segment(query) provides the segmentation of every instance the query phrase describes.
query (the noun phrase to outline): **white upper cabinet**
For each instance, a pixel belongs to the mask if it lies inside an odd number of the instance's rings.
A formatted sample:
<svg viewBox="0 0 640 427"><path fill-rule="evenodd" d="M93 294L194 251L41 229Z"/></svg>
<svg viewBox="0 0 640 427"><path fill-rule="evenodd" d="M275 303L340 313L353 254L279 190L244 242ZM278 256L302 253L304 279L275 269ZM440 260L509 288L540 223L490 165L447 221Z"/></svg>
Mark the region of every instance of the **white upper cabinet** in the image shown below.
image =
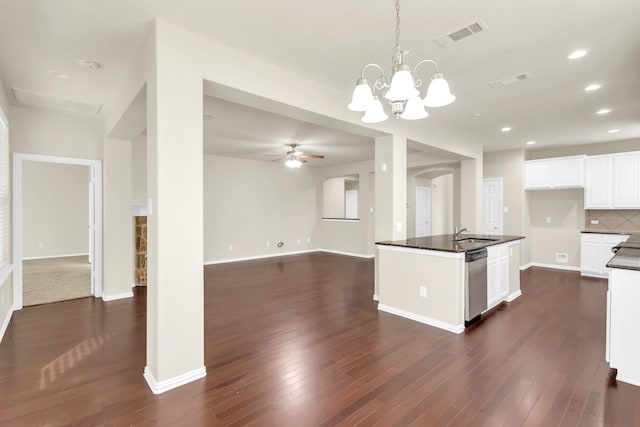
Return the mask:
<svg viewBox="0 0 640 427"><path fill-rule="evenodd" d="M612 208L613 203L612 186L612 170L613 160L612 156L589 156L586 161L585 204L585 209L605 209Z"/></svg>
<svg viewBox="0 0 640 427"><path fill-rule="evenodd" d="M585 209L640 209L640 153L633 152L610 155L594 156L588 157L586 162Z"/></svg>
<svg viewBox="0 0 640 427"><path fill-rule="evenodd" d="M619 208L635 208L640 207L640 154L628 154L624 155L618 155L614 156L614 207Z"/></svg>
<svg viewBox="0 0 640 427"><path fill-rule="evenodd" d="M579 156L575 156L537 160L525 161L525 189L530 190L563 189L570 188L583 188L585 173L584 164L586 156L583 155Z"/></svg>

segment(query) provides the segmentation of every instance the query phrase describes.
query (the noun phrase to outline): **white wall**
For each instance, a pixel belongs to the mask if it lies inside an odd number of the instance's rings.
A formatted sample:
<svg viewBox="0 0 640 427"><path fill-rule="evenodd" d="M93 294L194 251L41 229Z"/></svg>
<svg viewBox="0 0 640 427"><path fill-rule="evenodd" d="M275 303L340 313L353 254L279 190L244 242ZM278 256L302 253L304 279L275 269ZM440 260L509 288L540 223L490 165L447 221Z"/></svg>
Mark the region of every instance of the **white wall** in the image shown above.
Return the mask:
<svg viewBox="0 0 640 427"><path fill-rule="evenodd" d="M80 115L43 109L14 106L11 109L12 125L11 129L12 147L12 152L89 159L102 159L103 151L103 126L101 120L92 115Z"/></svg>
<svg viewBox="0 0 640 427"><path fill-rule="evenodd" d="M453 199L454 195L453 184L453 174L446 174L431 180L432 194L432 235L448 234L452 234L454 226L453 221Z"/></svg>
<svg viewBox="0 0 640 427"><path fill-rule="evenodd" d="M141 134L131 142L131 160L132 198L132 203L136 205L146 205L147 203L146 154L146 136Z"/></svg>
<svg viewBox="0 0 640 427"><path fill-rule="evenodd" d="M316 241L306 242L312 237L316 221L316 208L317 198L316 181L311 168L303 166L297 169L290 169L281 164L209 155L204 155L204 255L205 263L228 259L258 256L304 250L316 247ZM282 248L276 247L279 241L285 242ZM186 213L184 221L189 221Z"/></svg>
<svg viewBox="0 0 640 427"><path fill-rule="evenodd" d="M22 178L22 197L23 205L22 224L23 234L22 238L23 258L40 258L89 253L88 215L89 209L88 185L90 180L90 170L89 166L49 163L24 160Z"/></svg>
<svg viewBox="0 0 640 427"><path fill-rule="evenodd" d="M556 264L560 266L580 267L580 231L584 228L585 218L583 189L565 190L531 191L530 198L531 248L531 255L533 263ZM556 253L568 253L568 263L562 264L556 262ZM551 222L547 224L547 218L550 218Z"/></svg>
<svg viewBox="0 0 640 427"><path fill-rule="evenodd" d="M0 279L0 341L2 340L4 329L8 324L12 312L13 294L12 284L13 282L13 273L9 273L7 277L3 279ZM10 142L9 140L10 146L12 143L11 139L12 125L10 114L10 106L1 77L0 78L0 109L5 117L9 122ZM10 215L9 223L10 231L12 227L11 214ZM10 245L10 253L11 255L11 243ZM11 181L11 174L9 174L10 179ZM10 259L14 258L10 255Z"/></svg>
<svg viewBox="0 0 640 427"><path fill-rule="evenodd" d="M374 228L373 224L375 215L372 211L374 206L374 185L375 177L373 173L374 166L372 161L366 161L321 168L314 168L317 192L317 210L315 214L316 220L312 236L312 248L329 250L360 255L373 255L375 250L374 243ZM358 175L358 221L331 221L322 219L323 197L322 190L325 180L330 177Z"/></svg>

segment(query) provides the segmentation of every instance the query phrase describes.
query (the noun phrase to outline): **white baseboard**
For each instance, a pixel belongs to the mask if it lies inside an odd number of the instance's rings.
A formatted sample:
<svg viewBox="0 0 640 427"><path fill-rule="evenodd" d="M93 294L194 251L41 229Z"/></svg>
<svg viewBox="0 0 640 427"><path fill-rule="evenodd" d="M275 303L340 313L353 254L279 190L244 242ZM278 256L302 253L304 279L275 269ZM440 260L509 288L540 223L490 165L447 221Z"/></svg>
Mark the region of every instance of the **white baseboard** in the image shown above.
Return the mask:
<svg viewBox="0 0 640 427"><path fill-rule="evenodd" d="M463 332L465 328L463 324L458 325L454 325L409 312L379 303L378 306L378 310L381 311L392 314L412 320L454 333L459 334Z"/></svg>
<svg viewBox="0 0 640 427"><path fill-rule="evenodd" d="M505 298L505 301L510 302L516 299L522 295L522 294L521 290L517 290L517 291L509 295Z"/></svg>
<svg viewBox="0 0 640 427"><path fill-rule="evenodd" d="M523 265L518 268L522 271L525 270L526 270L532 267L533 265L532 263L528 263L528 264Z"/></svg>
<svg viewBox="0 0 640 427"><path fill-rule="evenodd" d="M159 382L155 379L148 367L145 367L143 376L151 390L154 394L160 394L170 390L202 378L206 376L206 369L204 366L194 370L178 376Z"/></svg>
<svg viewBox="0 0 640 427"><path fill-rule="evenodd" d="M322 249L309 249L311 250L306 250L286 252L251 256L217 260L205 261L204 266L228 263L247 261L265 259L276 257L297 255L320 252L363 258L369 259L375 257L375 255L366 255L347 252Z"/></svg>
<svg viewBox="0 0 640 427"><path fill-rule="evenodd" d="M10 306L7 314L4 320L3 319L2 325L0 328L0 344L9 325L14 309L13 311L13 306Z"/></svg>
<svg viewBox="0 0 640 427"><path fill-rule="evenodd" d="M375 301L379 301L379 296L378 294L374 294L373 296L373 300Z"/></svg>
<svg viewBox="0 0 640 427"><path fill-rule="evenodd" d="M132 298L134 295L132 291L111 295L107 295L103 293L102 298L105 302L123 299L130 298Z"/></svg>
<svg viewBox="0 0 640 427"><path fill-rule="evenodd" d="M606 279L608 278L608 274L597 274L587 273L581 272L581 276L586 277L599 278Z"/></svg>
<svg viewBox="0 0 640 427"><path fill-rule="evenodd" d="M325 249L318 249L317 252L322 252L340 255L362 258L368 259L375 258L375 254L360 254L348 252L331 250Z"/></svg>
<svg viewBox="0 0 640 427"><path fill-rule="evenodd" d="M276 257L296 255L316 252L319 250L314 249L310 250L306 250L286 252L260 255L244 257L233 258L227 259L207 261L203 262L205 266L210 265L222 264L227 263L257 260Z"/></svg>
<svg viewBox="0 0 640 427"><path fill-rule="evenodd" d="M23 257L22 260L25 261L32 260L49 259L64 258L68 257L89 256L89 253L72 253L74 254L54 255L45 256L31 257Z"/></svg>
<svg viewBox="0 0 640 427"><path fill-rule="evenodd" d="M569 271L575 271L580 272L582 268L578 267L570 266L566 266L555 264L549 264L533 262L529 264L528 265L528 266L533 267L540 267L545 268L562 270Z"/></svg>
<svg viewBox="0 0 640 427"><path fill-rule="evenodd" d="M640 382L636 380L634 380L628 379L620 375L620 374L619 370L618 373L616 377L616 381L619 381L636 386L640 386Z"/></svg>

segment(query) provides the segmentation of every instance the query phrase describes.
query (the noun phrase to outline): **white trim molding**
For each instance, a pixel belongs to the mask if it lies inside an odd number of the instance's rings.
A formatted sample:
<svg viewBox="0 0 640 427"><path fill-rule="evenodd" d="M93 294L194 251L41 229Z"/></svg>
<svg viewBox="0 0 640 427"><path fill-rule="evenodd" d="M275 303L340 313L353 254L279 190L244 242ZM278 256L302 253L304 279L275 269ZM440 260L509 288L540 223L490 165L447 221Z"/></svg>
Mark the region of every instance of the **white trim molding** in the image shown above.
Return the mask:
<svg viewBox="0 0 640 427"><path fill-rule="evenodd" d="M504 300L504 301L508 302L512 302L513 301L522 295L522 293L520 289L515 292L507 296Z"/></svg>
<svg viewBox="0 0 640 427"><path fill-rule="evenodd" d="M373 254L366 254L366 255L347 252L324 249L309 249L311 250L306 250L286 252L243 257L206 261L204 262L204 266L237 262L257 260L265 259L284 256L290 256L304 254L325 252L326 253L348 256L360 258L371 259L376 256Z"/></svg>
<svg viewBox="0 0 640 427"><path fill-rule="evenodd" d="M325 249L319 249L316 251L321 252L323 252L332 254L349 256L354 257L369 259L375 258L375 254L359 254L350 252L340 251Z"/></svg>
<svg viewBox="0 0 640 427"><path fill-rule="evenodd" d="M12 306L10 306L7 314L0 328L0 344L9 325L13 312L14 311Z"/></svg>
<svg viewBox="0 0 640 427"><path fill-rule="evenodd" d="M379 301L379 296L378 294L374 294L373 297L373 301Z"/></svg>
<svg viewBox="0 0 640 427"><path fill-rule="evenodd" d="M132 298L134 295L132 291L128 291L130 292L126 292L118 294L111 295L107 295L103 293L102 298L103 301L106 302L112 301L129 298Z"/></svg>
<svg viewBox="0 0 640 427"><path fill-rule="evenodd" d="M378 310L405 318L450 332L458 334L462 333L465 329L464 324L454 325L444 322L427 317L419 315L403 310L392 307L379 303L378 306Z"/></svg>
<svg viewBox="0 0 640 427"><path fill-rule="evenodd" d="M23 261L30 260L51 259L64 258L68 257L89 256L89 253L75 253L73 254L53 255L47 256L27 257L23 257L22 259Z"/></svg>
<svg viewBox="0 0 640 427"><path fill-rule="evenodd" d="M534 265L531 263L527 263L529 264L522 265L519 267L520 271L523 271L528 269L532 267Z"/></svg>
<svg viewBox="0 0 640 427"><path fill-rule="evenodd" d="M582 268L578 267L570 266L566 266L555 264L550 264L533 262L528 264L527 264L526 268L533 267L537 267L553 269L571 271L575 271L580 272Z"/></svg>
<svg viewBox="0 0 640 427"><path fill-rule="evenodd" d="M145 367L143 375L149 387L154 394L160 394L173 389L194 381L206 377L206 367L202 367L172 378L158 382L154 377L148 367Z"/></svg>

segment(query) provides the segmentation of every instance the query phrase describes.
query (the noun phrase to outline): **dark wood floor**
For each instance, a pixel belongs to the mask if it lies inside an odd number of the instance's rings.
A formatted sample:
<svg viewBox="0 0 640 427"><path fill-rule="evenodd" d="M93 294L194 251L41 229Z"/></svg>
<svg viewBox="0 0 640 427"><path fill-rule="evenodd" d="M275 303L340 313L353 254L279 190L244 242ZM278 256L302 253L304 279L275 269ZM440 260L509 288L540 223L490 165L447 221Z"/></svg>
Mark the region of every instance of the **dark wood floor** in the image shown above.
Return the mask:
<svg viewBox="0 0 640 427"><path fill-rule="evenodd" d="M14 426L173 425L351 426L550 425L640 425L640 389L611 379L604 355L606 281L582 278L576 273L532 268L522 274L523 297L499 308L464 334L456 335L377 311L372 298L373 261L326 254L314 254L207 267L205 271L206 359L208 377L159 396L151 394L142 376L145 360L145 293L139 290L134 299L106 303L90 298L27 308L16 313L0 346L0 424Z"/></svg>

